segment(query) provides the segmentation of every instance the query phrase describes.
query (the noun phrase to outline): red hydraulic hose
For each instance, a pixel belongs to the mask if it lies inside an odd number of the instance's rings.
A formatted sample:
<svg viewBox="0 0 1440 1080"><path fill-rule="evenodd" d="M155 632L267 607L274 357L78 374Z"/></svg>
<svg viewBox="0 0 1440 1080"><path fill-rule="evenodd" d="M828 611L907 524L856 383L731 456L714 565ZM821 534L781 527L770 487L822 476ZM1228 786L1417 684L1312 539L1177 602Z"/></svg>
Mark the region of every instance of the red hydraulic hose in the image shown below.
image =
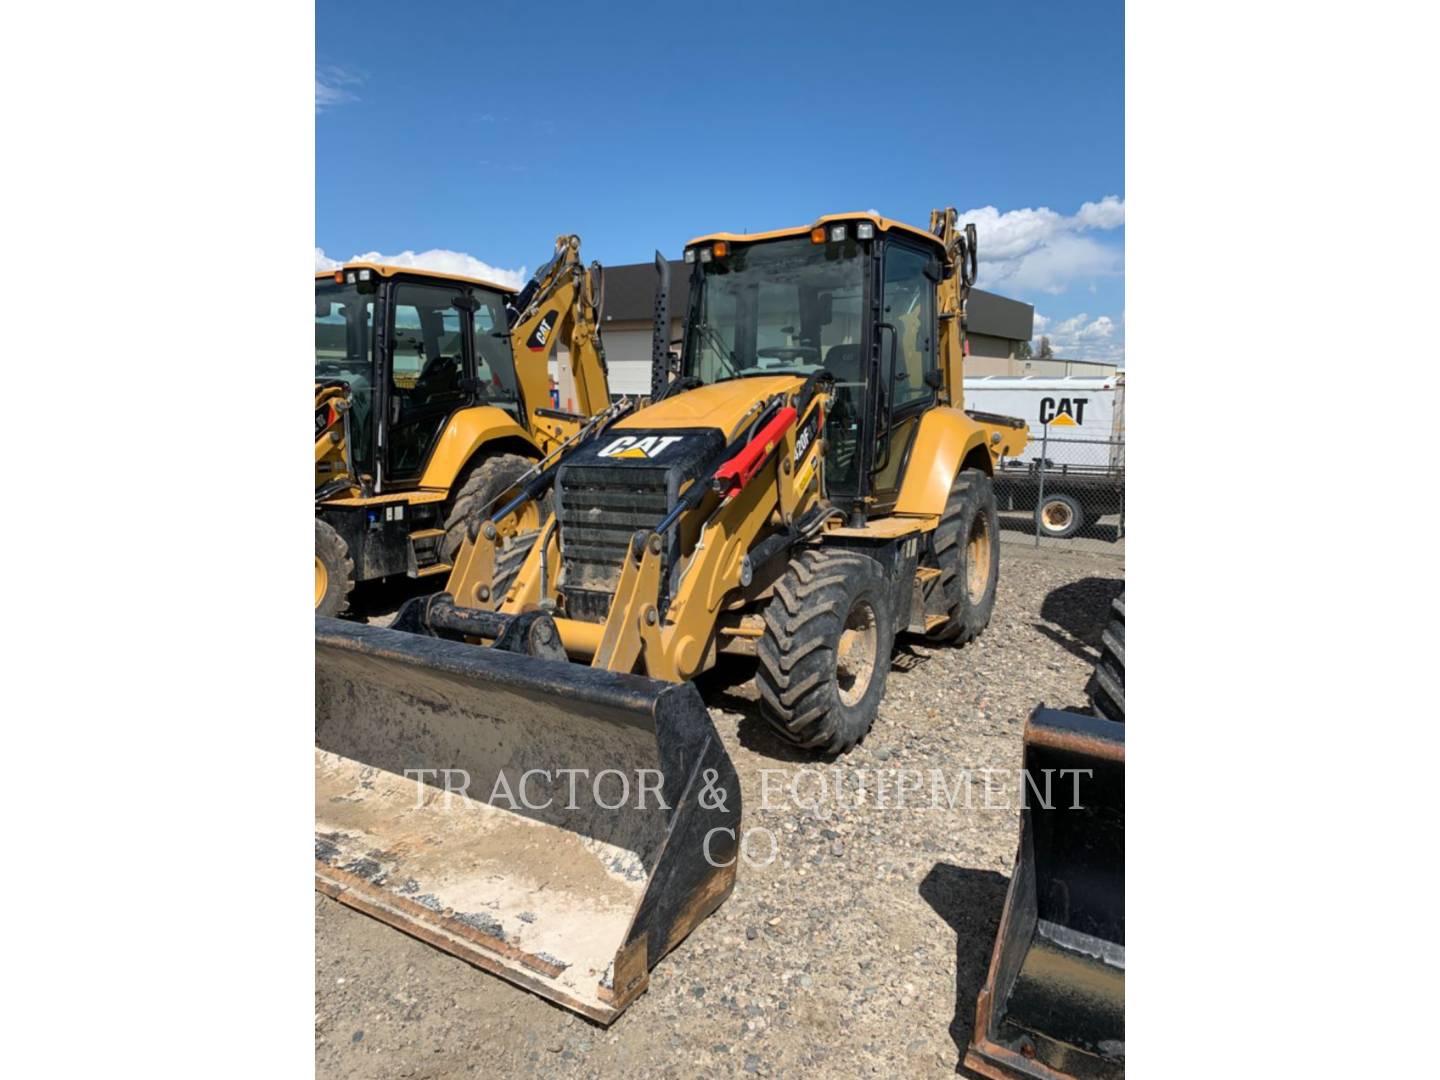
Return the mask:
<svg viewBox="0 0 1440 1080"><path fill-rule="evenodd" d="M777 410L776 415L760 429L744 448L716 469L713 479L713 488L725 498L733 497L756 475L779 443L783 434L797 419L796 410L789 405Z"/></svg>

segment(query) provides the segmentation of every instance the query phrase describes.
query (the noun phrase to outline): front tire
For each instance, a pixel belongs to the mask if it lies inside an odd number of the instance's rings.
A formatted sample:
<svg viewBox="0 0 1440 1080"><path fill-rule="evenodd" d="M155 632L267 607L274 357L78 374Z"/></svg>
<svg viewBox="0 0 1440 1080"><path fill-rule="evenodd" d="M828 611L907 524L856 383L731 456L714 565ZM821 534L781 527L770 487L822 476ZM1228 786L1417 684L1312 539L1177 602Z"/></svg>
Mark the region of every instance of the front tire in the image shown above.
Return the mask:
<svg viewBox="0 0 1440 1080"><path fill-rule="evenodd" d="M473 513L491 514L500 509L533 463L528 459L515 454L500 454L483 460L472 467L453 499L444 524L445 533L440 546L440 560L453 564L465 538L467 522Z"/></svg>
<svg viewBox="0 0 1440 1080"><path fill-rule="evenodd" d="M354 564L344 540L332 526L317 518L316 524L315 570L316 574L315 597L315 615L334 618L348 608L349 595L354 586Z"/></svg>
<svg viewBox="0 0 1440 1080"><path fill-rule="evenodd" d="M964 469L956 477L940 523L933 536L933 565L940 569L939 588L947 620L926 634L932 641L965 643L978 637L988 625L993 611L998 582L1000 553L996 504L993 483L989 475L978 469Z"/></svg>
<svg viewBox="0 0 1440 1080"><path fill-rule="evenodd" d="M763 612L765 628L757 647L756 685L761 699L761 712L781 737L795 744L835 755L848 751L872 728L883 695L896 633L888 580L880 564L864 554L813 548L800 552L775 587L775 594Z"/></svg>

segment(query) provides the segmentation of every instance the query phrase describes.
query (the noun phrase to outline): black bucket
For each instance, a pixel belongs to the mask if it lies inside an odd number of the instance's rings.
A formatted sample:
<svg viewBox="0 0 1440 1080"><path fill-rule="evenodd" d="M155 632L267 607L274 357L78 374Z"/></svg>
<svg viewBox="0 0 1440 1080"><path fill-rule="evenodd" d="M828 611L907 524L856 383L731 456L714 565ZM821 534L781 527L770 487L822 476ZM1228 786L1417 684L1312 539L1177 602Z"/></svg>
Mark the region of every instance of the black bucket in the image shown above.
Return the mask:
<svg viewBox="0 0 1440 1080"><path fill-rule="evenodd" d="M1124 1074L1124 725L1104 719L1041 708L1030 717L1024 733L1024 792L1019 849L985 986L979 995L975 1030L965 1065L986 1076L1110 1080Z"/></svg>
<svg viewBox="0 0 1440 1080"><path fill-rule="evenodd" d="M649 969L725 899L733 886L740 807L739 782L696 688L401 631L316 618L316 873L318 890L591 1018L608 1024L646 987Z"/></svg>

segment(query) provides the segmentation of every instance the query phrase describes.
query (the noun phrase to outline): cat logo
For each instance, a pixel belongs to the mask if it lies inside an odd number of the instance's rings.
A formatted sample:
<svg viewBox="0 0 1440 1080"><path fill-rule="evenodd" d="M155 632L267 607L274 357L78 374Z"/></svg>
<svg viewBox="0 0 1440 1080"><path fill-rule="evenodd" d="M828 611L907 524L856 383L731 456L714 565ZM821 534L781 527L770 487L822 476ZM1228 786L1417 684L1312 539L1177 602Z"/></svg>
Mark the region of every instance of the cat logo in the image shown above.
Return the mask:
<svg viewBox="0 0 1440 1080"><path fill-rule="evenodd" d="M621 436L597 452L597 457L608 457L628 459L656 459L669 446L682 440L683 436Z"/></svg>
<svg viewBox="0 0 1440 1080"><path fill-rule="evenodd" d="M1076 426L1083 425L1083 412L1089 398L1062 398L1057 402L1055 398L1045 397L1040 400L1039 418L1041 423L1056 426Z"/></svg>
<svg viewBox="0 0 1440 1080"><path fill-rule="evenodd" d="M527 348L533 351L541 351L545 347L551 332L558 318L558 310L552 310L544 315L527 341Z"/></svg>

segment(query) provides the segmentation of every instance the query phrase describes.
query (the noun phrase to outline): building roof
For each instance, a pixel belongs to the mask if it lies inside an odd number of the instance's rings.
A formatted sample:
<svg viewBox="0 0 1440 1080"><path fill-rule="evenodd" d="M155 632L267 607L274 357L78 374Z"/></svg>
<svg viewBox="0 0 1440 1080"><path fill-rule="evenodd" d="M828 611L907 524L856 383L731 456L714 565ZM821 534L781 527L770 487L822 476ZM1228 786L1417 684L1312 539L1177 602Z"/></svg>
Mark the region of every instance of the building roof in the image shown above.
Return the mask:
<svg viewBox="0 0 1440 1080"><path fill-rule="evenodd" d="M604 321L653 321L657 275L653 262L606 267L604 272L605 292ZM1034 306L973 287L970 292L967 321L969 332L1016 341L1029 341L1033 332ZM669 260L671 275L670 311L672 320L683 318L688 305L690 266L678 260Z"/></svg>
<svg viewBox="0 0 1440 1080"><path fill-rule="evenodd" d="M1016 341L1029 341L1033 334L1034 309L1032 305L996 294L972 287L968 299L967 322L970 332ZM980 268L983 274L983 261Z"/></svg>
<svg viewBox="0 0 1440 1080"><path fill-rule="evenodd" d="M653 262L604 267L604 321L653 321L657 272ZM670 311L672 319L683 318L688 304L690 266L678 260L668 260L670 268Z"/></svg>

